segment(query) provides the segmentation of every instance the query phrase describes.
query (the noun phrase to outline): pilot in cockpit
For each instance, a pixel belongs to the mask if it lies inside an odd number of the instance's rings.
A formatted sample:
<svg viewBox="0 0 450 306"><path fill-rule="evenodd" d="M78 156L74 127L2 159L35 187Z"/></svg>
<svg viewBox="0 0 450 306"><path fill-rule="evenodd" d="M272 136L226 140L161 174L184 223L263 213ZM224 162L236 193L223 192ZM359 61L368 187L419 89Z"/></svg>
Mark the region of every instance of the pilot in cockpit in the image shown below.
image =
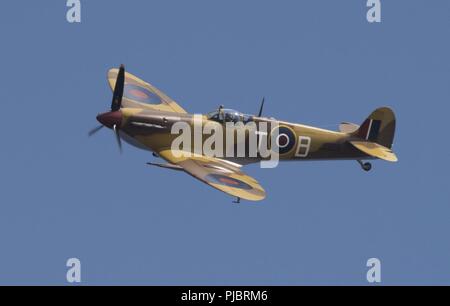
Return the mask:
<svg viewBox="0 0 450 306"><path fill-rule="evenodd" d="M222 123L231 122L235 123L240 122L246 123L252 120L252 117L231 109L226 109L221 105L220 105L218 110L216 111L210 112L207 116L209 120L211 120Z"/></svg>

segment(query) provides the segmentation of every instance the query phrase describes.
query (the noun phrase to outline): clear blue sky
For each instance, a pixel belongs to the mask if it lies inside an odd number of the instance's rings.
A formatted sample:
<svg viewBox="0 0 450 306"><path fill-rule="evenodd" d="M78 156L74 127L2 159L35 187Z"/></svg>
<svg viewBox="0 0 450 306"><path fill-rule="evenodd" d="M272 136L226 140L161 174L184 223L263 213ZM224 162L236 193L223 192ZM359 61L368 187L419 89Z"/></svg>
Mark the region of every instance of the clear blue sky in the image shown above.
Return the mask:
<svg viewBox="0 0 450 306"><path fill-rule="evenodd" d="M65 284L66 260L72 256L81 259L83 284L225 284L253 285L288 284L366 284L366 259L377 256L382 262L382 284L450 284L450 211L448 117L450 101L450 1L382 1L382 24L367 23L365 1L236 1L97 1L82 1L82 24L66 23L66 1L3 1L0 13L1 61L0 86L2 143L0 153L0 284ZM373 172L364 173L354 161L289 163L269 170L251 166L245 171L259 180L269 194L265 202L234 205L229 197L181 173L145 166L154 157L127 145L120 156L111 131L105 130L88 139L87 131L96 125L95 115L109 108L111 93L106 81L106 70L123 62L131 72L157 86L191 112L208 112L221 104L249 113L257 112L262 95L266 97L266 114L281 119L335 129L341 121L361 122L375 107L389 105L396 111L398 125L394 148L401 160L397 165L375 160Z"/></svg>

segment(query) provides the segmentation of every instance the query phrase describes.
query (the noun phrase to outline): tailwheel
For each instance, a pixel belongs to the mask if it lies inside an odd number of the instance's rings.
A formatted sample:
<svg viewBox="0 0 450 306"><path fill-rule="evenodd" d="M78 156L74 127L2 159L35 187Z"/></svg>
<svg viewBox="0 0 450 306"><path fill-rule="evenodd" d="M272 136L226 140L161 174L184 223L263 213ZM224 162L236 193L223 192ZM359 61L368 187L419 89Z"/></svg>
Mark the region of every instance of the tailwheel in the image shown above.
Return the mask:
<svg viewBox="0 0 450 306"><path fill-rule="evenodd" d="M365 163L360 160L357 160L363 170L367 172L371 170L372 168L372 164L369 162L365 162Z"/></svg>

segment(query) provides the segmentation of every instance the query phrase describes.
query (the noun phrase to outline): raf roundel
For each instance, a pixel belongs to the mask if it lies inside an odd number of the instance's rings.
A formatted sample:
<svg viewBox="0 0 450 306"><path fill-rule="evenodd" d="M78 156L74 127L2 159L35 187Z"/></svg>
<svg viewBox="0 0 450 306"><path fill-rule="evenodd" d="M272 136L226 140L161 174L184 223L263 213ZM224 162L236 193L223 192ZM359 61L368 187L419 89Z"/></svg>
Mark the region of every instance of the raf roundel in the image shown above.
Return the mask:
<svg viewBox="0 0 450 306"><path fill-rule="evenodd" d="M279 155L280 154L285 154L289 152L295 147L296 140L295 133L289 128L283 126L278 128L278 134L275 139L274 147L278 148ZM274 132L272 132L273 137L274 136Z"/></svg>
<svg viewBox="0 0 450 306"><path fill-rule="evenodd" d="M159 96L145 88L138 85L130 84L125 84L124 91L124 97L139 102L151 104L158 104L162 103L161 99Z"/></svg>
<svg viewBox="0 0 450 306"><path fill-rule="evenodd" d="M249 190L253 189L251 186L244 182L234 178L227 176L219 174L216 174L212 173L214 174L209 174L206 176L206 180L212 183L226 186L240 189Z"/></svg>

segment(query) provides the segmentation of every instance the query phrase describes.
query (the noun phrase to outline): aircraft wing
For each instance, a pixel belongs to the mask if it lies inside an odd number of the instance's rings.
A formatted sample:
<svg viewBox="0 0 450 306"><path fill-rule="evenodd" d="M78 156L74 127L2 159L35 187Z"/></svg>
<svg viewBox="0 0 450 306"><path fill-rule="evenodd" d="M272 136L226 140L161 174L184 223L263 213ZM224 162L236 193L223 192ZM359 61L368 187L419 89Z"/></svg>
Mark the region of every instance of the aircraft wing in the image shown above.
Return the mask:
<svg viewBox="0 0 450 306"><path fill-rule="evenodd" d="M255 179L245 174L238 168L241 166L221 159L197 155L193 155L190 157L175 157L172 150L168 149L158 152L159 156L171 163L180 167L186 172L197 179L215 188L232 196L251 201L258 201L265 198L265 191Z"/></svg>
<svg viewBox="0 0 450 306"><path fill-rule="evenodd" d="M137 108L165 111L181 113L186 113L186 111L173 100L162 92L152 85L127 72L125 74L125 83L122 104L124 107ZM108 70L108 82L112 90L114 90L115 85L119 69L113 69Z"/></svg>

